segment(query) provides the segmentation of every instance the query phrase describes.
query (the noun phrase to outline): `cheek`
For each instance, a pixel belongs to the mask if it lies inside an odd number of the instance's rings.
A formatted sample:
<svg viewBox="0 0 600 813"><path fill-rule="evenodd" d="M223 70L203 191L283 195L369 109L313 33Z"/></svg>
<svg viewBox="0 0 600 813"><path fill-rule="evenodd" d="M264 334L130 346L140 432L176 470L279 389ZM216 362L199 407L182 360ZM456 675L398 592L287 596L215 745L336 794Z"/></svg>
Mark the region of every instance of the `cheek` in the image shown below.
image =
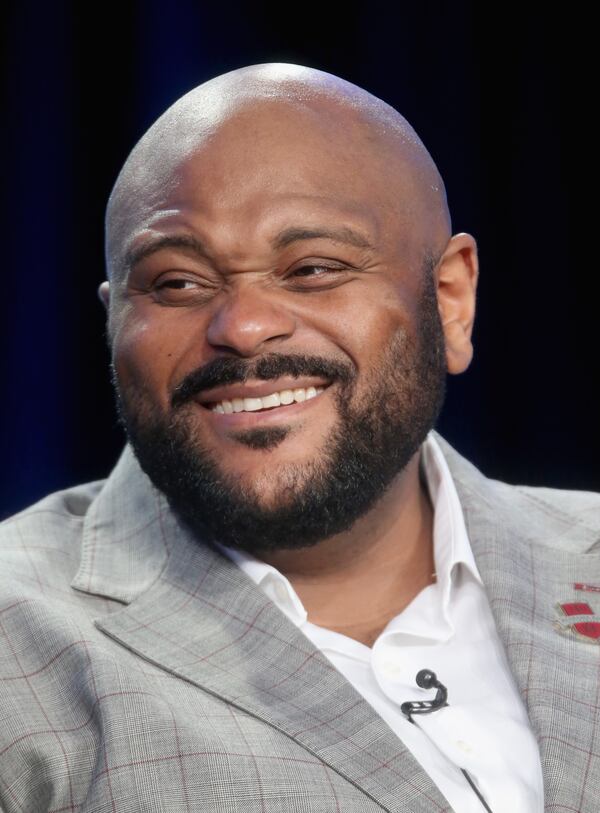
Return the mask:
<svg viewBox="0 0 600 813"><path fill-rule="evenodd" d="M335 301L330 301L326 310L312 313L312 327L342 349L345 355L349 356L358 372L364 372L378 366L378 361L399 333L412 336L415 331L415 316L412 300L401 297L398 291L390 286L364 286L359 291L355 290L342 293L343 288Z"/></svg>
<svg viewBox="0 0 600 813"><path fill-rule="evenodd" d="M124 321L113 341L113 362L119 383L123 390L135 391L158 403L167 408L170 398L170 385L176 363L175 348L177 343L172 331L167 330L131 314L131 317Z"/></svg>

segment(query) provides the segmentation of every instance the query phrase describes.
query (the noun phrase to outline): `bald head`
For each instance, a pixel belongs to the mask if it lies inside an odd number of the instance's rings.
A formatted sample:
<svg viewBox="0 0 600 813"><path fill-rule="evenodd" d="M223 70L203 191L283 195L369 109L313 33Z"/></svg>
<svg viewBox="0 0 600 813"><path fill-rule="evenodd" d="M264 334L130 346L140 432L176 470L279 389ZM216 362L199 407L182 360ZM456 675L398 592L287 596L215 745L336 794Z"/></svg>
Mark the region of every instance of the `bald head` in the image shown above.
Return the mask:
<svg viewBox="0 0 600 813"><path fill-rule="evenodd" d="M223 188L240 189L240 199L252 184L242 174L262 181L264 187L276 192L279 185L296 183L292 167L297 164L299 192L307 182L316 198L328 188L336 190L345 201L363 198L367 206L377 207L398 224L397 240L408 240L407 254L439 256L452 234L443 182L429 153L407 121L388 104L345 80L317 70L286 64L266 64L239 69L205 82L178 100L153 124L131 152L115 184L109 200L106 217L106 253L108 277L118 281L126 268L128 248L134 236L151 226L158 211L163 215L182 198L182 191L210 189L210 202L216 204ZM283 179L280 167L287 169Z"/></svg>

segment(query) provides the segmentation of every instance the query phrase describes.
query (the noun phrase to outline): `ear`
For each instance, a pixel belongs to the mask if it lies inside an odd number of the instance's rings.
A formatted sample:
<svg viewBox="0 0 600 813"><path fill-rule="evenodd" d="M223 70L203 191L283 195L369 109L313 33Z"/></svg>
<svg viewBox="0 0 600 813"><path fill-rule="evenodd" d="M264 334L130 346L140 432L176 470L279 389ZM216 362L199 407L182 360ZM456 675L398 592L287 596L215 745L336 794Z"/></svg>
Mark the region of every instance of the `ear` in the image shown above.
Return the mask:
<svg viewBox="0 0 600 813"><path fill-rule="evenodd" d="M468 367L473 357L473 347L471 341L475 312L475 298L478 274L477 245L475 239L467 233L460 233L451 237L437 267L437 290L438 306L445 337L448 372L452 374L463 373Z"/></svg>
<svg viewBox="0 0 600 813"><path fill-rule="evenodd" d="M98 296L103 305L108 312L110 297L110 287L108 281L104 281L98 288Z"/></svg>

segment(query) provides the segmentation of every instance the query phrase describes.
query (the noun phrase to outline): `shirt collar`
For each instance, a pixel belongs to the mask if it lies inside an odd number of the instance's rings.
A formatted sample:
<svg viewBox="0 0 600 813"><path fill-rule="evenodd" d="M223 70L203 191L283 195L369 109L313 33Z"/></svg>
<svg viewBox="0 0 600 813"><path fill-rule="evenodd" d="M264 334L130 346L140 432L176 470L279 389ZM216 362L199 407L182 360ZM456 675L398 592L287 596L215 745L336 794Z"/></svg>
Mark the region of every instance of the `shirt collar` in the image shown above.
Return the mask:
<svg viewBox="0 0 600 813"><path fill-rule="evenodd" d="M217 543L216 546L228 557L241 568L248 577L257 584L290 620L299 627L307 621L307 613L299 597L287 577L273 566L255 558L248 553L230 548Z"/></svg>
<svg viewBox="0 0 600 813"><path fill-rule="evenodd" d="M464 565L478 583L483 584L473 556L467 533L463 514L453 479L441 449L434 435L430 432L421 448L421 470L428 488L434 512L434 558L438 587L441 591L442 609L446 617L451 593L453 577L458 565ZM299 597L288 579L274 567L244 552L218 545L219 549L234 562L256 583L290 620L299 627L307 622L307 613Z"/></svg>
<svg viewBox="0 0 600 813"><path fill-rule="evenodd" d="M438 584L444 584L449 588L453 573L457 565L463 564L477 582L483 585L470 545L462 509L451 473L440 446L431 432L421 447L421 465L434 511L434 559Z"/></svg>

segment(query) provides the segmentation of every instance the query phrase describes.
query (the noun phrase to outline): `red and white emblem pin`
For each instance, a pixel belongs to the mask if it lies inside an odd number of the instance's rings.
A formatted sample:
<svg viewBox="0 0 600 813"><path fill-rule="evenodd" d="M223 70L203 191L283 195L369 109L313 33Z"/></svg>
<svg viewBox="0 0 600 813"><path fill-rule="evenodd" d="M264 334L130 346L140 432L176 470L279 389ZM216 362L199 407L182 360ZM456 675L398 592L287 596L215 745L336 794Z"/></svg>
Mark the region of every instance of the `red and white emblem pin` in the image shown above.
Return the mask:
<svg viewBox="0 0 600 813"><path fill-rule="evenodd" d="M560 617L554 625L558 632L569 637L574 637L581 641L594 644L600 644L600 619L588 602L564 602L556 605Z"/></svg>

